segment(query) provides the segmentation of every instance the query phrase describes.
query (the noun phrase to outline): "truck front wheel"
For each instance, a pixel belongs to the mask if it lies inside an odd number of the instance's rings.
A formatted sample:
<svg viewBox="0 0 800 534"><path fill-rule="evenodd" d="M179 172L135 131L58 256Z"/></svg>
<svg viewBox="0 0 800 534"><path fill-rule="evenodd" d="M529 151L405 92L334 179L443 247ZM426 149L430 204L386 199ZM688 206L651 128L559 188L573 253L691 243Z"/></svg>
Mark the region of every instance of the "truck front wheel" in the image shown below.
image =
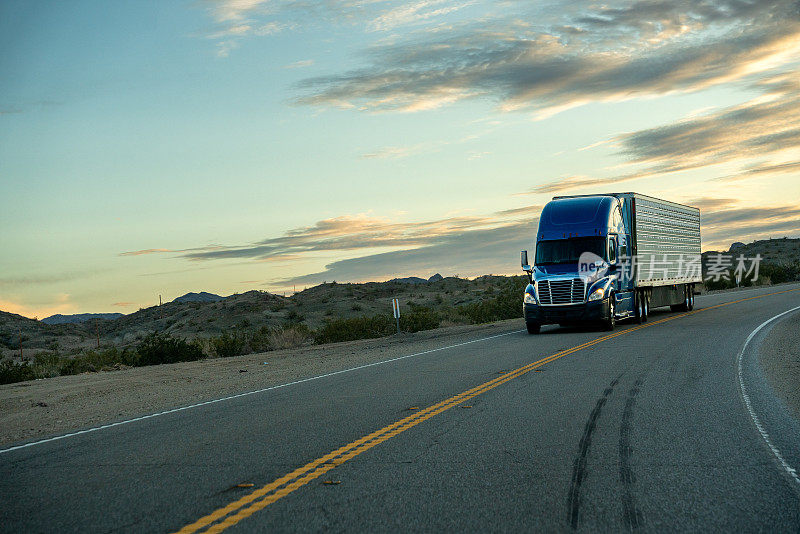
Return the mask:
<svg viewBox="0 0 800 534"><path fill-rule="evenodd" d="M644 299L644 292L637 292L635 296L635 316L636 322L640 324L644 322L646 318Z"/></svg>
<svg viewBox="0 0 800 534"><path fill-rule="evenodd" d="M609 297L609 309L608 318L605 320L603 325L605 330L610 331L614 329L616 324L615 311L615 297L613 293Z"/></svg>
<svg viewBox="0 0 800 534"><path fill-rule="evenodd" d="M527 322L526 320L526 326L528 334L539 334L540 332L540 324L533 322Z"/></svg>

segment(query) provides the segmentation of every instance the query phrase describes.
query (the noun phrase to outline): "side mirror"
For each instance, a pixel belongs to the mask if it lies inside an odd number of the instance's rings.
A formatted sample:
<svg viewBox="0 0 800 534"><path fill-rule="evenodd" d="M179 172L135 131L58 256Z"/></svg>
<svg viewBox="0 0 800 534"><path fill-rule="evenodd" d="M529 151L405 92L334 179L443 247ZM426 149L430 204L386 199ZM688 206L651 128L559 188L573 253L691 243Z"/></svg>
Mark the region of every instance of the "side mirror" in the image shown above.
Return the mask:
<svg viewBox="0 0 800 534"><path fill-rule="evenodd" d="M521 264L523 271L530 273L532 269L529 263L528 258L527 250L522 250L521 253Z"/></svg>
<svg viewBox="0 0 800 534"><path fill-rule="evenodd" d="M608 240L608 263L613 266L617 264L617 256L618 248L617 241L615 235L614 237L610 236Z"/></svg>

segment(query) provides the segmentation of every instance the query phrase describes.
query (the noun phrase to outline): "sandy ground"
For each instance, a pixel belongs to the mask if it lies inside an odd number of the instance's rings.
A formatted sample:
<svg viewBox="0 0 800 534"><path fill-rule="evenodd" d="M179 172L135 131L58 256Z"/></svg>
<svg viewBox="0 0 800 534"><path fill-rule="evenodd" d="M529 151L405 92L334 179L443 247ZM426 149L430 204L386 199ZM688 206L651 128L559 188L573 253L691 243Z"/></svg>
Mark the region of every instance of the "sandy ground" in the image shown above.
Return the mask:
<svg viewBox="0 0 800 534"><path fill-rule="evenodd" d="M800 313L795 313L772 329L760 348L759 360L770 384L775 392L786 404L796 417L800 418Z"/></svg>
<svg viewBox="0 0 800 534"><path fill-rule="evenodd" d="M521 318L485 325L459 326L377 339L308 347L242 356L59 377L0 386L0 445L6 445L114 422L169 409L289 382L322 374L524 328Z"/></svg>

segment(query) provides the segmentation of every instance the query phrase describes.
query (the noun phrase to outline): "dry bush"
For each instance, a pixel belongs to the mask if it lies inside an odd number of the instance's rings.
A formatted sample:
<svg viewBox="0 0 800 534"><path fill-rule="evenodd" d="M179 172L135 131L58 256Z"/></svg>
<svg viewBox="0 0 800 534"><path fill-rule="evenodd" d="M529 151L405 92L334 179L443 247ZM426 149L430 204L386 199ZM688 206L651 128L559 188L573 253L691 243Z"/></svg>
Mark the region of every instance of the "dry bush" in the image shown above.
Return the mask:
<svg viewBox="0 0 800 534"><path fill-rule="evenodd" d="M272 329L269 337L270 343L274 350L299 347L307 342L311 338L311 334L307 328L300 328L296 326L290 326L288 327L276 327Z"/></svg>

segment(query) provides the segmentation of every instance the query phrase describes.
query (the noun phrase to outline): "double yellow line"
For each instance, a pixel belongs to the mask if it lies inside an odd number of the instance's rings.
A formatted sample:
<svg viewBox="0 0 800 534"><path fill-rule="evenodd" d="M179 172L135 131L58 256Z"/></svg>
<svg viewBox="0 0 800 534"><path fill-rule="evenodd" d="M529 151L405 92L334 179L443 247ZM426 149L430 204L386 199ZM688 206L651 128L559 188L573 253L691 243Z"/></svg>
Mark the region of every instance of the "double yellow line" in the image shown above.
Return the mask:
<svg viewBox="0 0 800 534"><path fill-rule="evenodd" d="M499 376L491 380L415 413L337 449L297 469L180 529L179 534L195 533L207 527L205 532L218 533L232 526L345 462L407 430L445 411L555 360L595 345L613 338L693 314L750 300L800 290L799 288L750 297L716 305L651 322L613 333L559 352Z"/></svg>

